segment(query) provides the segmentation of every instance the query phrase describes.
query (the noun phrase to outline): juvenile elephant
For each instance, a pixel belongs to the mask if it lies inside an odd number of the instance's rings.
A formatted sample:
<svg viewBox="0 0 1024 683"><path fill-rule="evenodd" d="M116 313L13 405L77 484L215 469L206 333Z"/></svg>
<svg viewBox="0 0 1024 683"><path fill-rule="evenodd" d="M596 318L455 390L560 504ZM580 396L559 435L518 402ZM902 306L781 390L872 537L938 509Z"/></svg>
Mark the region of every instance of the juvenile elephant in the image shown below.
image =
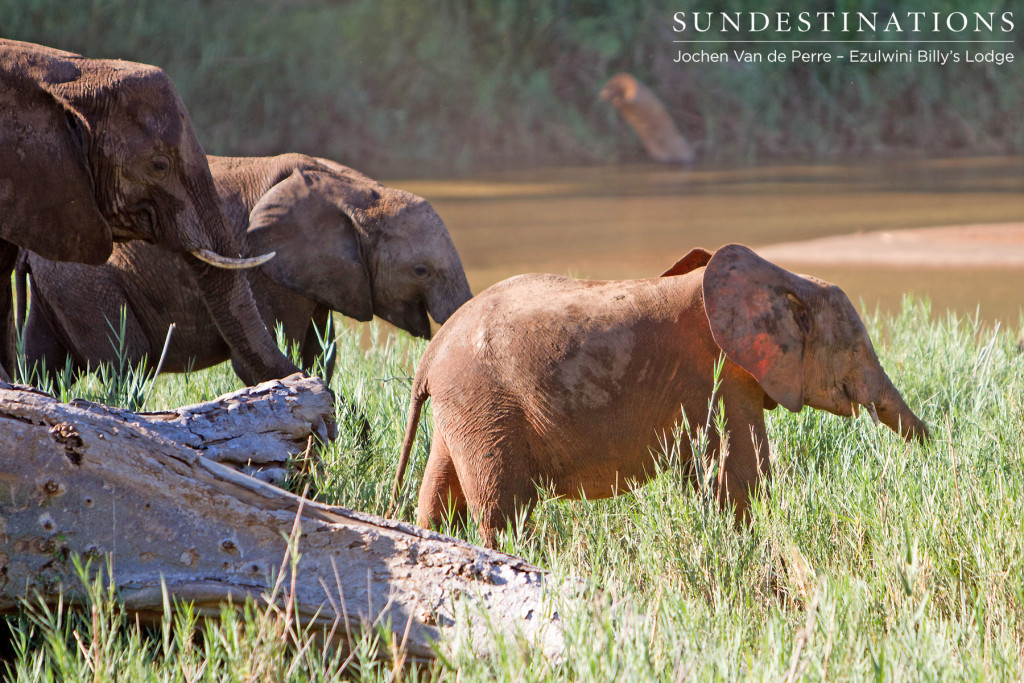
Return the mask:
<svg viewBox="0 0 1024 683"><path fill-rule="evenodd" d="M331 310L365 322L375 314L414 335L430 338L429 314L440 324L472 296L459 256L441 219L425 199L381 184L356 171L331 161L293 153L274 157L244 158L209 157L209 165L236 241L259 253L276 251L275 259L247 272L264 322L272 328L280 320L288 340L299 343L304 365L311 370ZM155 364L171 322L177 323L163 368L172 372L200 369L231 358L242 381L251 380L201 305L200 287L183 261L174 254L143 244L117 245L108 264L99 267L50 261L28 253L23 262L31 275L32 306L25 330L25 347L30 364L45 360L47 369L63 368L69 355L77 368L117 359L106 320L116 323L125 307L128 358L135 364L146 354Z"/></svg>
<svg viewBox="0 0 1024 683"><path fill-rule="evenodd" d="M628 73L618 73L605 84L600 94L601 98L612 104L637 134L651 159L660 163L678 163L689 164L695 160L696 155L692 147L680 133L661 100L646 86Z"/></svg>
<svg viewBox="0 0 1024 683"><path fill-rule="evenodd" d="M138 240L155 243L184 255L185 270L198 284L195 305L209 312L209 318L254 379L280 378L298 370L280 351L259 317L247 279L234 268L251 267L266 259L238 259L246 249L225 219L204 152L190 123L188 113L169 78L157 67L116 60L95 60L33 44L0 39L0 379L13 367L14 340L10 280L20 246L48 259L93 264L105 263L115 242Z"/></svg>
<svg viewBox="0 0 1024 683"><path fill-rule="evenodd" d="M846 295L835 285L780 269L742 245L728 245L711 254L695 249L660 278L617 281L588 281L543 274L523 275L495 284L461 308L430 343L415 373L408 424L392 495L397 498L425 398L433 397L434 436L419 495L418 524L436 526L450 500L454 513L477 515L483 539L490 545L518 506L533 507L538 483L560 496L598 498L615 495L653 476L659 449L685 414L691 430L707 423L715 364L724 353L720 391L730 436L719 500L734 506L738 520L746 517L749 499L769 473L769 453L763 411L779 404L795 413L808 406L849 417L860 403L903 438L927 438L928 427L910 410L881 367L864 326ZM720 437L711 434L710 455L719 452ZM684 456L694 457L684 439Z"/></svg>

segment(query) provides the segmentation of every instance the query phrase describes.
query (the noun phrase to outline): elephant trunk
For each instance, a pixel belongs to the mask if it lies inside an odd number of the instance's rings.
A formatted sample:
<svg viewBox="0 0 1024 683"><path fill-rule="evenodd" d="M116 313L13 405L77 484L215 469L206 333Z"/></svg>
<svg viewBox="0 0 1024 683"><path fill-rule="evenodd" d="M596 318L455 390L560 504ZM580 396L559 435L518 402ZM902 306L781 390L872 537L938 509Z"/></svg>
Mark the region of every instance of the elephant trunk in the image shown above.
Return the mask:
<svg viewBox="0 0 1024 683"><path fill-rule="evenodd" d="M907 440L916 439L923 444L929 437L929 431L927 426L909 407L884 371L879 369L881 375L879 399L873 402L878 420Z"/></svg>
<svg viewBox="0 0 1024 683"><path fill-rule="evenodd" d="M258 382L287 376L300 371L278 348L260 315L247 278L243 271L226 269L203 262L191 255L185 255L186 259L194 273L208 309L221 335L235 354L249 369L252 377ZM201 224L208 226L222 226L222 230L209 232L214 252L233 256L239 254L239 247L225 219L217 210L207 210L200 213Z"/></svg>

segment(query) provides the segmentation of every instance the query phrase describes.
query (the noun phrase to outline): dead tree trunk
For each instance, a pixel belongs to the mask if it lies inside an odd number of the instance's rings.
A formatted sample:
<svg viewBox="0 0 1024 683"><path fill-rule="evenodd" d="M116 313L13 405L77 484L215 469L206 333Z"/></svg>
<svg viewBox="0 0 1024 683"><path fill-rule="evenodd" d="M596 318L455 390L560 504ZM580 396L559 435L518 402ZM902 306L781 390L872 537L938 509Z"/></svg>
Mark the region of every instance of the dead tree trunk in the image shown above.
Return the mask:
<svg viewBox="0 0 1024 683"><path fill-rule="evenodd" d="M556 616L542 602L546 576L521 560L402 523L308 501L202 456L203 452L234 462L253 460L253 453L304 448L313 432L327 438L334 427L329 393L320 381L295 377L256 386L214 401L172 412L139 415L79 401L66 404L28 389L0 383L0 613L13 613L23 598L74 601L83 595L70 557L112 558L113 576L127 610L158 619L163 611L161 581L173 598L194 603L199 613L215 617L229 596L236 604L265 594L287 551L286 537L301 507L300 555L292 597L298 617L338 627L335 633L358 632L372 623L390 623L400 640L406 632L406 654L416 658L432 658L432 641L466 636L483 645L491 639L483 619L468 616L484 609L493 629L520 632L553 654L561 649Z"/></svg>

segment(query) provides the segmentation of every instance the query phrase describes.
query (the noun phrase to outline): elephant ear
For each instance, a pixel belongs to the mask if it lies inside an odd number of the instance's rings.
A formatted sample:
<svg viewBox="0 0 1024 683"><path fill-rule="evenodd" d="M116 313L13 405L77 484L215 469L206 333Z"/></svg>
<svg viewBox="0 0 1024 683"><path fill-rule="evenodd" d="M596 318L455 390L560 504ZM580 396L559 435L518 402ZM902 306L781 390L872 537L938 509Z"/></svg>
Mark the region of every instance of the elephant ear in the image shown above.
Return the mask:
<svg viewBox="0 0 1024 683"><path fill-rule="evenodd" d="M805 348L813 321L805 301L809 292L801 278L763 259L744 246L734 244L723 247L716 252L706 267L702 285L706 312L714 339L729 359L749 372L760 384L767 395L792 412L799 412L803 405Z"/></svg>
<svg viewBox="0 0 1024 683"><path fill-rule="evenodd" d="M43 88L25 72L11 70L0 74L0 111L4 111L0 134L0 238L32 251L50 260L69 261L98 265L106 261L112 251L112 233L96 202L91 174L85 150L91 133L87 121L74 109Z"/></svg>
<svg viewBox="0 0 1024 683"><path fill-rule="evenodd" d="M665 277L680 275L688 273L700 267L706 266L712 257L712 254L706 250L701 248L694 248L660 276Z"/></svg>
<svg viewBox="0 0 1024 683"><path fill-rule="evenodd" d="M276 252L276 256L261 267L262 271L278 284L333 310L360 321L370 320L373 315L371 281L357 224L351 213L332 201L324 188L325 174L297 169L270 189L253 208L249 218L249 244L254 253Z"/></svg>

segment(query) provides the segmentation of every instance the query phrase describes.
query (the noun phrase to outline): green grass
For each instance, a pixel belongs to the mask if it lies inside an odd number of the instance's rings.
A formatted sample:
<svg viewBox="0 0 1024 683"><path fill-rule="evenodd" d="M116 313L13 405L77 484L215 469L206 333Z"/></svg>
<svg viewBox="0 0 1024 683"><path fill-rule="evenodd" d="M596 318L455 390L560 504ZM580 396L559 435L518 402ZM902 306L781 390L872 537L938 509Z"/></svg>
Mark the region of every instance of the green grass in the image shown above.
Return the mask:
<svg viewBox="0 0 1024 683"><path fill-rule="evenodd" d="M737 530L706 487L691 488L678 464L671 462L662 476L634 493L603 501L544 501L521 531L503 535L504 549L561 575L583 579L582 609L566 614L567 658L555 663L519 641L502 641L495 655L485 657L466 651L407 675L424 680L866 680L1015 680L1024 676L1024 452L1024 365L1013 330L994 330L965 317L930 318L927 304L908 301L898 316L869 315L865 319L886 369L908 402L931 426L933 438L927 446L909 445L865 416L846 420L807 408L796 416L777 409L769 417L773 472L770 496L756 503L752 528ZM169 612L162 625L141 629L119 611L115 593L94 585L92 612L72 615L28 609L23 617L6 620L20 643L11 671L14 680L204 680L323 680L346 676L361 680L393 680L391 664L372 660L383 635L369 632L349 660L323 647L277 613L227 609L221 622L197 622L186 606ZM410 375L425 343L374 328L368 349L352 327L341 331L335 392L363 411L371 426L370 447L359 448L356 419L340 414L342 434L313 475L320 500L380 514L385 510L406 416ZM237 385L229 369L220 367L192 375L160 378L149 407L173 406L208 399ZM413 499L430 441L429 403L406 479ZM474 530L454 530L458 535L475 540ZM411 501L401 514L411 520Z"/></svg>

